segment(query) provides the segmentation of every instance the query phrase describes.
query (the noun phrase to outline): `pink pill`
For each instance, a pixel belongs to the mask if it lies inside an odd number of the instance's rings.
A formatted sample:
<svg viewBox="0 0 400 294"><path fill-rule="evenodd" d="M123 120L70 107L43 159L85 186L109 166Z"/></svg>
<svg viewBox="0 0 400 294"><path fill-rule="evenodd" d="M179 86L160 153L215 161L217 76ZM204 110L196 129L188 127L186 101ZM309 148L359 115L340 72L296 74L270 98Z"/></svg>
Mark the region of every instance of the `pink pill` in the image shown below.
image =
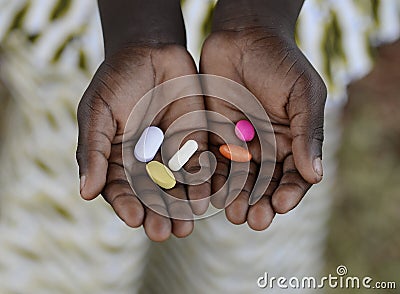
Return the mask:
<svg viewBox="0 0 400 294"><path fill-rule="evenodd" d="M246 120L241 120L236 124L235 129L235 133L238 138L243 141L249 142L250 141L254 138L255 134L255 132L254 128L250 122Z"/></svg>

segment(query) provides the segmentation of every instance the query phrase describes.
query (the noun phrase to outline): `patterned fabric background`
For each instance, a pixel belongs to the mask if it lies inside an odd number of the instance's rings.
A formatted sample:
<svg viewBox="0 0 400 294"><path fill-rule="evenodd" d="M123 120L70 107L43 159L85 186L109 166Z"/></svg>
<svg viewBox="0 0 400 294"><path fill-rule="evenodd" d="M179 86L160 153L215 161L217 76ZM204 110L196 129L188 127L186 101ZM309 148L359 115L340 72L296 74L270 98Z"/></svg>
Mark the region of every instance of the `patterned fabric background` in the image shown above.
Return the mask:
<svg viewBox="0 0 400 294"><path fill-rule="evenodd" d="M298 27L298 40L307 55L325 78L332 97L345 97L344 88L350 80L366 73L370 68L373 55L373 48L379 43L393 40L399 35L400 29L399 21L400 0L307 0L302 11ZM0 0L0 38L3 50L13 50L14 46L22 46L36 62L39 69L51 64L65 70L77 68L86 73L91 74L97 66L102 56L99 19L95 0ZM213 6L216 1L208 0L201 1L191 0L182 1L187 24L189 48L197 60L202 41L209 32Z"/></svg>

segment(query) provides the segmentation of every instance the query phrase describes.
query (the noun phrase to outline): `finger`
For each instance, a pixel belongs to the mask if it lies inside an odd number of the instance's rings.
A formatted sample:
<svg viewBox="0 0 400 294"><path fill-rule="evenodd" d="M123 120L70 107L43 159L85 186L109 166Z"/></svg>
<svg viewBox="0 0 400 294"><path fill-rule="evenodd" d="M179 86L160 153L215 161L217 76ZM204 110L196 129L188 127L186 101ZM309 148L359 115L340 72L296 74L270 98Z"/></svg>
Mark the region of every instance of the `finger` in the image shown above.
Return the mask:
<svg viewBox="0 0 400 294"><path fill-rule="evenodd" d="M324 114L325 103L327 94L326 88L322 80L317 74L313 75L307 75L304 73L297 81L289 98L287 110L290 121L290 125L291 133L293 138L292 147L295 164L302 177L308 182L312 184L320 182L323 176L322 157L322 145L324 136L323 132Z"/></svg>
<svg viewBox="0 0 400 294"><path fill-rule="evenodd" d="M285 160L283 166L283 175L278 187L272 196L272 204L274 211L281 214L286 213L296 207L301 200L312 185L305 180L300 174L296 168L293 156L289 155Z"/></svg>
<svg viewBox="0 0 400 294"><path fill-rule="evenodd" d="M188 138L196 141L199 147L197 152L193 155L185 165L184 168L190 175L187 176L187 181L189 185L187 186L188 196L191 201L190 203L194 213L197 215L201 215L205 213L209 206L211 191L211 185L210 164L209 160L207 156L201 157L201 153L208 151L208 136L206 132L198 132L193 134ZM196 174L195 179L201 179L202 183L197 185L190 184L188 177L194 176L192 175Z"/></svg>
<svg viewBox="0 0 400 294"><path fill-rule="evenodd" d="M277 162L273 173L272 178L265 179L265 181L268 181L268 186L266 190L262 196L255 204L251 205L248 212L247 221L249 227L256 231L260 231L264 230L269 227L273 220L275 216L275 212L272 207L271 201L271 197L278 186L282 176L282 163ZM263 178L260 179L263 180Z"/></svg>
<svg viewBox="0 0 400 294"><path fill-rule="evenodd" d="M167 162L187 141L192 140L196 142L198 147L196 152L190 157L181 170L174 173L178 180L183 180L187 185L187 193L192 205L193 212L198 215L204 214L209 205L209 197L211 192L210 169L210 164L207 156L201 156L202 153L208 150L207 120L204 111L204 101L203 96L191 96L173 102L170 107L160 119L160 126L166 130L164 143L162 149L164 162ZM189 85L195 89L200 88L200 84Z"/></svg>
<svg viewBox="0 0 400 294"><path fill-rule="evenodd" d="M144 207L145 213L143 224L145 232L150 239L157 242L161 242L167 240L171 234L172 227L166 202L163 195L163 190L151 180L146 170L146 164L137 161L134 157L133 152L133 148L126 148L124 147L124 165L126 173L130 180L135 193L140 200ZM159 154L157 158L161 158Z"/></svg>
<svg viewBox="0 0 400 294"><path fill-rule="evenodd" d="M172 228L171 220L169 218L169 214L165 203L160 193L151 188L150 188L142 190L140 198L145 204L145 216L143 224L144 229L146 234L150 240L157 242L162 242L166 240L171 236ZM151 187L151 185L147 186Z"/></svg>
<svg viewBox="0 0 400 294"><path fill-rule="evenodd" d="M205 213L209 207L211 191L211 177L207 175L206 182L196 185L188 185L187 187L188 195L193 212L197 215L201 215ZM187 172L195 172L199 170L196 166L199 163L194 163L192 167L188 167ZM193 161L197 161L200 159L193 158ZM203 170L204 174L209 172ZM189 165L193 163L190 160Z"/></svg>
<svg viewBox="0 0 400 294"><path fill-rule="evenodd" d="M210 139L210 151L214 154L217 161L215 171L211 179L211 195L212 193L211 201L212 205L217 208L221 209L225 207L226 199L228 195L228 185L226 184L227 178L229 174L230 168L230 161L226 158L221 155L219 151L219 145L212 144ZM216 135L210 134L210 138Z"/></svg>
<svg viewBox="0 0 400 294"><path fill-rule="evenodd" d="M211 180L210 178L207 182L197 185L191 185L187 186L188 196L190 200L191 207L195 215L200 215L204 214L207 210L209 206L210 200L209 196L211 195Z"/></svg>
<svg viewBox="0 0 400 294"><path fill-rule="evenodd" d="M249 206L249 198L255 182L258 172L257 166L254 162L250 162L250 166L246 163L233 163L232 168L230 173L229 184L229 194L227 200L228 205L225 210L226 214L228 220L237 225L245 223L247 218L247 214Z"/></svg>
<svg viewBox="0 0 400 294"><path fill-rule="evenodd" d="M185 237L191 234L193 230L194 226L193 217L193 213L189 202L181 200L187 200L187 196L185 188L183 184L178 184L172 189L167 191L170 196L166 198L168 210L172 224L172 232L176 237L181 238Z"/></svg>
<svg viewBox="0 0 400 294"><path fill-rule="evenodd" d="M170 237L172 230L172 226L168 211L167 206L160 192L151 179L146 176L139 180L142 182L140 186L143 184L147 184L147 189L139 188L138 193L142 202L145 206L145 216L143 224L146 234L150 240L157 242L161 242L166 240Z"/></svg>
<svg viewBox="0 0 400 294"><path fill-rule="evenodd" d="M78 124L79 128L78 147L76 152L76 156L79 167L80 181L81 179L80 188L81 196L87 200L93 199L99 195L105 184L108 164L108 160L111 150L111 143L116 132L116 125L112 115L111 109L100 93L92 92L89 87L78 106Z"/></svg>
<svg viewBox="0 0 400 294"><path fill-rule="evenodd" d="M172 226L171 231L176 237L181 238L185 237L191 234L193 230L194 226L193 219L193 213L190 205L188 199L185 187L183 184L177 183L172 189L166 190L159 190L160 195L159 199L149 200L150 201L158 206L165 207L168 214L162 213L162 211L157 211L165 216L169 217ZM159 152L154 159L162 163L162 157Z"/></svg>
<svg viewBox="0 0 400 294"><path fill-rule="evenodd" d="M172 137L167 137L164 142L163 151L166 156L164 156L167 162L188 140L193 140L197 143L198 147L197 151L189 159L182 168L174 173L178 181L187 184L187 194L194 213L198 215L204 214L208 208L209 204L209 198L211 191L210 163L208 157L201 155L208 150L208 134L204 131L198 131L187 136L181 141L178 132L173 132Z"/></svg>
<svg viewBox="0 0 400 294"><path fill-rule="evenodd" d="M142 225L144 217L144 210L143 206L133 192L126 176L124 168L122 164L121 151L121 143L116 145L113 145L108 166L107 181L102 194L105 199L113 208L116 214L130 227L136 228Z"/></svg>
<svg viewBox="0 0 400 294"><path fill-rule="evenodd" d="M254 187L249 198L249 205L253 205L259 201L271 186L272 183L278 179L280 179L282 172L281 166L276 162L275 149L275 144L271 143L271 140L274 140L270 133L263 132L261 142L259 141L257 136L249 145L251 149L251 153L254 154L253 158L255 162L259 163L259 167L258 176L255 182ZM261 149L261 143L262 141L263 146Z"/></svg>
<svg viewBox="0 0 400 294"><path fill-rule="evenodd" d="M145 215L143 224L146 234L151 241L160 242L167 240L170 236L172 231L172 226L166 202L162 194L163 192L150 178L145 170L145 164L141 163L136 163L133 168L129 168L130 177L131 177L134 190L140 200L145 207Z"/></svg>
<svg viewBox="0 0 400 294"><path fill-rule="evenodd" d="M264 195L255 205L250 206L247 218L247 222L250 228L257 231L262 231L268 228L272 222L274 217L275 217L275 213L272 207L270 199L272 199L268 195Z"/></svg>
<svg viewBox="0 0 400 294"><path fill-rule="evenodd" d="M158 207L154 206L151 208L146 208L146 213L145 220L143 225L145 230L145 232L149 239L155 242L161 242L166 241L170 237L171 233L171 226L172 228L171 222L168 217L164 216L169 212L166 211L164 206ZM154 211L157 210L164 210L163 215L160 214Z"/></svg>
<svg viewBox="0 0 400 294"><path fill-rule="evenodd" d="M273 194L279 185L280 182L283 174L283 164L279 162L275 163L275 168L272 177L265 178L265 180L268 184L266 190L263 190L262 194L260 198L260 199L264 197L272 197ZM253 206L253 203L249 205ZM263 180L262 176L260 179ZM259 178L256 179L259 180Z"/></svg>
<svg viewBox="0 0 400 294"><path fill-rule="evenodd" d="M212 192L211 202L215 207L221 209L226 206L226 199L228 195L228 185L225 185L227 179L230 172L230 160L226 158L220 153L219 149L221 145L228 144L240 145L244 142L240 141L235 134L234 129L234 125L232 121L232 116L234 121L239 120L243 118L243 114L240 112L228 106L229 104L222 102L218 108L216 100L218 99L207 97L207 106L212 112L215 108L215 111L228 110L230 115L229 119L223 114L217 112L209 113L207 115L209 131L209 135L208 139L210 151L214 154L216 161L216 167L211 180L211 194Z"/></svg>

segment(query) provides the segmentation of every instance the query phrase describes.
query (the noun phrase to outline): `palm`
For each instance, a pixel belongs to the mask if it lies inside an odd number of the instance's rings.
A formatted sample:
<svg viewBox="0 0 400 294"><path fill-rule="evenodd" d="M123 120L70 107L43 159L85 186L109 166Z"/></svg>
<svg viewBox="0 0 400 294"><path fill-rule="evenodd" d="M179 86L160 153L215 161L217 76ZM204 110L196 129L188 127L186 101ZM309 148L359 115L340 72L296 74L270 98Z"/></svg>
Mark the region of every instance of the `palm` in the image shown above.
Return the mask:
<svg viewBox="0 0 400 294"><path fill-rule="evenodd" d="M234 223L243 223L247 220L251 227L258 230L266 228L271 222L275 212L284 213L296 206L309 188L311 184L318 181L314 174L303 170L301 175L296 167L304 163L306 159L299 156L294 159L292 150L302 148L304 144L303 131L301 124L296 128L296 120L303 120L307 113L302 110L310 110L308 114L318 123L323 118L320 109L310 109L312 95L308 95L310 91L320 88L323 93L324 85L318 75L297 47L294 42L262 29L255 29L238 32L220 32L214 33L209 37L204 46L201 58L201 73L220 75L235 81L243 85L256 96L269 116L272 124L276 139L276 166L272 180L262 198L256 205L248 207L248 198L254 186L258 171L261 157L259 144L256 140L250 143L248 147L254 158L251 163L249 175L245 186L239 195L226 209L227 217ZM232 107L218 99L206 98L206 109L219 112L235 122L245 117L239 110L232 110ZM219 190L226 178L228 161L221 156L217 156L218 160L217 174L212 180L212 192ZM215 148L222 143L218 137L210 135L209 144ZM315 128L313 140L319 140L322 144L322 129ZM220 198L215 204L221 206L224 200ZM297 137L303 140L293 140Z"/></svg>
<svg viewBox="0 0 400 294"><path fill-rule="evenodd" d="M81 192L84 199L93 199L101 192L104 197L112 206L119 217L132 227L137 227L143 224L147 233L151 239L158 241L168 238L171 232L178 236L186 236L193 230L193 223L189 221L171 220L156 213L152 210L160 211L164 215L168 215L175 210L191 212L190 206L182 207L182 202L177 205L160 197L154 184L149 182L150 191L143 191L146 203L150 208L144 205L134 194L126 177L122 157L122 144L124 135L136 137L142 124L148 117L150 113L143 111L138 111L130 118L131 111L139 101L147 92L163 82L177 77L196 73L196 68L190 56L184 48L174 45L161 47L134 47L126 48L110 57L101 65L92 82L82 98L78 111L80 134L77 156L81 172L86 175L86 184ZM164 110L156 107L164 101L151 101L152 106L159 113L151 123L158 126L165 131L175 120L185 113L204 109L203 97L190 97L183 101L179 100L170 104ZM188 189L188 194L195 199L208 196L207 183L202 188L194 187ZM207 136L202 132L198 132L191 135L199 144L201 152L207 144ZM178 198L187 199L186 190L183 185L178 185L169 193ZM183 126L185 130L196 130L201 122L195 124ZM129 120L129 135L124 133ZM190 164L196 165L195 160Z"/></svg>

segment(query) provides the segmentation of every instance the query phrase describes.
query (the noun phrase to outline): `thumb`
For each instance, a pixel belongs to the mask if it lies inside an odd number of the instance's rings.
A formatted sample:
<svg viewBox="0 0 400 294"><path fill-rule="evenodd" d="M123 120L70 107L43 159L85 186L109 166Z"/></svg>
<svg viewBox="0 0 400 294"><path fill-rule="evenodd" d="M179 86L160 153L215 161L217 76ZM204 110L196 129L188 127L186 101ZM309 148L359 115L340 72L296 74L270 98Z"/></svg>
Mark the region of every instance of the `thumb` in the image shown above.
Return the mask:
<svg viewBox="0 0 400 294"><path fill-rule="evenodd" d="M296 168L305 180L311 184L317 183L321 181L323 176L322 157L322 147L324 136L323 126L324 122L324 111L327 93L326 87L320 76L315 71L315 75L308 76L304 73L297 81L290 96L287 109L290 122L290 127L293 140L292 143L292 150Z"/></svg>
<svg viewBox="0 0 400 294"><path fill-rule="evenodd" d="M80 181L80 192L82 197L86 200L91 200L97 197L101 192L106 182L106 178L108 166L108 161L111 151L111 144L116 132L116 127L110 107L96 90L93 96L90 90L87 90L78 106L78 124L79 128L78 147L76 152L76 156L79 167Z"/></svg>

